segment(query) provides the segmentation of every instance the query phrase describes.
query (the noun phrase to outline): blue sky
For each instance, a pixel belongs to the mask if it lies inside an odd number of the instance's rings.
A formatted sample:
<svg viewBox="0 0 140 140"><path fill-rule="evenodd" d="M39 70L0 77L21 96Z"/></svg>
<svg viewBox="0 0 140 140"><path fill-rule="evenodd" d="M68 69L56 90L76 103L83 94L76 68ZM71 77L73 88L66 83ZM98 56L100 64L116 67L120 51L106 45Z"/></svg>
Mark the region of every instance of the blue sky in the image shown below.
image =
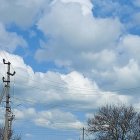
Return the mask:
<svg viewBox="0 0 140 140"><path fill-rule="evenodd" d="M2 62L3 58L12 63L12 67L11 71L16 71L16 75L11 80L11 105L16 118L12 126L17 134L21 134L23 140L43 140L47 139L54 140L78 140L81 138L82 128L86 126L87 119L93 116L94 112L101 106L107 104L132 104L139 111L139 107L140 99L139 95L140 89L140 45L140 0L53 0L18 0L12 1L4 0L0 0L0 68L0 78L6 75L6 68ZM2 111L0 121L2 125L4 121L3 118L4 112ZM4 108L4 98L1 106L1 110Z"/></svg>

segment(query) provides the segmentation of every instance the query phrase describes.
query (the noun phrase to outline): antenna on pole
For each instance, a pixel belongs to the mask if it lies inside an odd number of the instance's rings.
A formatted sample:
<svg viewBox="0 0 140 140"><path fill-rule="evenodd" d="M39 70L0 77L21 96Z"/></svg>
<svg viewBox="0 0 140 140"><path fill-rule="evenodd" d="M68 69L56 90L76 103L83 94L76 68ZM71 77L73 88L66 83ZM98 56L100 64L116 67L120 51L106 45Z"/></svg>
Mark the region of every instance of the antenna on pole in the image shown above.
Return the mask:
<svg viewBox="0 0 140 140"><path fill-rule="evenodd" d="M14 71L12 74L10 71L11 64L10 62L6 62L4 58L3 60L3 64L7 65L7 75L6 79L5 77L2 78L3 82L4 84L5 82L5 86L6 100L6 104L5 115L5 119L4 134L4 140L10 140L12 133L12 122L14 118L14 116L11 110L10 101L10 92L9 94L10 86L10 76L14 76L16 72Z"/></svg>

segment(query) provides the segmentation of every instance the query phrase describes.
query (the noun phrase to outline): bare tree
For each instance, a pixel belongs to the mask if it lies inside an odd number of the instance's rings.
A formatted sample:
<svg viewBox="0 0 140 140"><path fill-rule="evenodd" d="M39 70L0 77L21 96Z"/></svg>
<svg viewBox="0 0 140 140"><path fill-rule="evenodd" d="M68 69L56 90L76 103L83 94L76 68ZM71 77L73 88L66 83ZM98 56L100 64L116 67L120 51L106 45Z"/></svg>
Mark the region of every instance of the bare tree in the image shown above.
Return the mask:
<svg viewBox="0 0 140 140"><path fill-rule="evenodd" d="M2 127L0 127L0 140L3 140L4 138L4 134L3 136L4 132L4 128Z"/></svg>
<svg viewBox="0 0 140 140"><path fill-rule="evenodd" d="M122 106L117 106L113 105L113 106L110 105L106 105L106 106L99 108L98 112L95 114L93 118L89 118L88 121L88 131L89 133L94 135L94 139L97 140L140 140L140 114L135 111L134 107L130 106L120 105Z"/></svg>
<svg viewBox="0 0 140 140"><path fill-rule="evenodd" d="M21 136L17 135L14 135L16 134L12 131L11 135L9 139L12 140L21 140ZM4 140L4 128L2 127L0 127L0 140Z"/></svg>

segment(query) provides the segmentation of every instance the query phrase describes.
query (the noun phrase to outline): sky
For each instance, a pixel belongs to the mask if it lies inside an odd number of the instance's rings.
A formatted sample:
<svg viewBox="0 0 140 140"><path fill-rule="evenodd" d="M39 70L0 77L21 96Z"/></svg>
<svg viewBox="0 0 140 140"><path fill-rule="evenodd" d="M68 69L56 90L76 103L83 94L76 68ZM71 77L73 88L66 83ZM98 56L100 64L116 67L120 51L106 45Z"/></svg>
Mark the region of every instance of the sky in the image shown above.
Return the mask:
<svg viewBox="0 0 140 140"><path fill-rule="evenodd" d="M16 71L16 75L11 78L11 86L10 90L12 110L15 116L15 120L13 122L13 126L15 133L21 135L22 140L81 140L82 128L87 126L87 120L92 117L99 107L108 104L120 104L133 105L139 112L140 108L140 54L140 0L53 0L0 0L0 75L0 79L6 75L7 68L3 63L2 59L11 62L11 72ZM4 125L4 114L5 100L4 98L0 106L1 111L0 118L0 123ZM1 95L4 84L1 79L0 86Z"/></svg>

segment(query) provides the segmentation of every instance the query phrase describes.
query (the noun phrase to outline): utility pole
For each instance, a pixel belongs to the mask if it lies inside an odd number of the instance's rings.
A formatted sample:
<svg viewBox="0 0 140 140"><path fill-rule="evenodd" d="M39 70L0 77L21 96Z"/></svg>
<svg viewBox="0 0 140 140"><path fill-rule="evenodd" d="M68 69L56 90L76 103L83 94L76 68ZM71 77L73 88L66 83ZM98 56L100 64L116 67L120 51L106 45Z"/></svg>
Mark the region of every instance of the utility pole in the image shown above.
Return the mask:
<svg viewBox="0 0 140 140"><path fill-rule="evenodd" d="M10 92L9 94L10 88L10 76L14 76L15 74L15 70L12 74L10 71L11 62L10 64L10 62L6 62L4 58L3 61L3 62L6 66L7 64L7 76L6 80L4 76L2 79L4 84L5 83L6 98L6 104L5 115L5 119L4 134L4 140L10 140L10 138L12 134L12 122L14 118L14 116L11 110L10 101Z"/></svg>
<svg viewBox="0 0 140 140"><path fill-rule="evenodd" d="M84 136L85 132L84 133L85 129L83 126L82 132L83 130L83 135L82 140L84 140Z"/></svg>

